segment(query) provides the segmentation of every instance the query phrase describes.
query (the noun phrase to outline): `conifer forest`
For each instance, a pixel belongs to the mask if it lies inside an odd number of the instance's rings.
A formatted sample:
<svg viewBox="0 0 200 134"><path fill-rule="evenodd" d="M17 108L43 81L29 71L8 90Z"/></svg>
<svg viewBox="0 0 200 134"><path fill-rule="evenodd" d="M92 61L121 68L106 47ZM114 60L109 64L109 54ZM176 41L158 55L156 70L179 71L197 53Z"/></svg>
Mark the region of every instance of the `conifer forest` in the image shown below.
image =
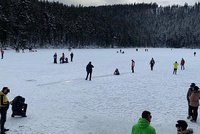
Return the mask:
<svg viewBox="0 0 200 134"><path fill-rule="evenodd" d="M160 47L167 48L165 47L180 48L184 47L187 48L200 48L200 3L190 6L186 3L182 6L176 5L164 6L159 6L155 3L144 3L117 5L107 5L86 7L82 5L67 5L57 2L49 2L45 0L40 1L38 0L0 0L0 47L23 48L33 47L46 48L51 47L56 48L65 47L82 48L89 47L102 48L125 47Z"/></svg>

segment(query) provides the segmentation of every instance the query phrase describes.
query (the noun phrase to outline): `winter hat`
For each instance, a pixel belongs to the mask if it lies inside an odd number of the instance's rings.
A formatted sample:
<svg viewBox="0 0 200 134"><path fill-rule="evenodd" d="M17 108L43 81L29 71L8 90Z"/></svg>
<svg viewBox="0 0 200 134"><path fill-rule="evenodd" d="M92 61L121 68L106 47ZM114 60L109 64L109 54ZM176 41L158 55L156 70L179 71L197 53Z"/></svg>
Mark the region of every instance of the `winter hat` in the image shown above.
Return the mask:
<svg viewBox="0 0 200 134"><path fill-rule="evenodd" d="M199 90L199 87L198 86L194 86L194 90L197 90L195 91Z"/></svg>
<svg viewBox="0 0 200 134"><path fill-rule="evenodd" d="M195 83L191 83L190 87L192 87L196 86Z"/></svg>
<svg viewBox="0 0 200 134"><path fill-rule="evenodd" d="M176 127L180 127L184 130L186 130L188 126L187 122L183 120L178 120L177 123L179 124L176 124Z"/></svg>

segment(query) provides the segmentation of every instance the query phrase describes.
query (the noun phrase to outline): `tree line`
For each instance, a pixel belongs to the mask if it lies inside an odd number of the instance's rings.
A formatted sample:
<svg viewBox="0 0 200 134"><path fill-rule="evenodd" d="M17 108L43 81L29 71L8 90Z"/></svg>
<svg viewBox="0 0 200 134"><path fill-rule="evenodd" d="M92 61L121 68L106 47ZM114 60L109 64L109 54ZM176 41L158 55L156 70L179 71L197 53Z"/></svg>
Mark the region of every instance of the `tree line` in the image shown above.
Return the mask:
<svg viewBox="0 0 200 134"><path fill-rule="evenodd" d="M189 6L186 2L184 6L175 5L162 7L157 5L156 3L143 3L119 5L115 5L95 6L85 7L81 5L76 6L72 5L65 5L61 3L35 0L0 0L0 45L3 47L13 47L26 48L31 46L34 47L73 47L77 48L94 47L103 47L107 48L120 47L170 47L179 48L183 47L192 48L199 48L200 40L200 3L196 3L192 6Z"/></svg>

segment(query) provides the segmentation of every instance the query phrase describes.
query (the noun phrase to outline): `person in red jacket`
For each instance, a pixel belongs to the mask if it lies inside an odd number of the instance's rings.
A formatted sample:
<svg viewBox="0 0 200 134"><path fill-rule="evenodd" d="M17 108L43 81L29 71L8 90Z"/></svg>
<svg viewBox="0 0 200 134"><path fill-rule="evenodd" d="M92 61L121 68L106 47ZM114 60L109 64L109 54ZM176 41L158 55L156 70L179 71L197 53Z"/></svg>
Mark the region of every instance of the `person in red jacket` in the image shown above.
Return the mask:
<svg viewBox="0 0 200 134"><path fill-rule="evenodd" d="M182 57L181 61L180 65L181 63L181 70L185 70L184 63L185 65L185 61Z"/></svg>

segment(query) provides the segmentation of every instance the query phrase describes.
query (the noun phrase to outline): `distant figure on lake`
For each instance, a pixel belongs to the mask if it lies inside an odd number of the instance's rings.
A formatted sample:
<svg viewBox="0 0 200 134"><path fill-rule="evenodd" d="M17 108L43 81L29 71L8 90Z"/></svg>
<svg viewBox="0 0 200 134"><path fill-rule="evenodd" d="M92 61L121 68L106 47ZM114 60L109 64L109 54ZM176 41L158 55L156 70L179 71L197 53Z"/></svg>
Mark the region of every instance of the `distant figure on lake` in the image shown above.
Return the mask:
<svg viewBox="0 0 200 134"><path fill-rule="evenodd" d="M94 67L90 61L86 67L87 76L86 76L85 80L87 80L89 75L89 80L91 81L92 73Z"/></svg>
<svg viewBox="0 0 200 134"><path fill-rule="evenodd" d="M174 74L176 75L177 74L177 70L179 65L176 60L174 64L173 63L174 68L173 73Z"/></svg>
<svg viewBox="0 0 200 134"><path fill-rule="evenodd" d="M57 53L55 53L53 57L54 59L54 64L57 64Z"/></svg>
<svg viewBox="0 0 200 134"><path fill-rule="evenodd" d="M69 63L67 56L65 59L65 63Z"/></svg>
<svg viewBox="0 0 200 134"><path fill-rule="evenodd" d="M152 72L153 70L153 66L154 68L155 62L153 58L150 60L150 66Z"/></svg>
<svg viewBox="0 0 200 134"><path fill-rule="evenodd" d="M114 72L114 75L120 75L118 68L116 68Z"/></svg>
<svg viewBox="0 0 200 134"><path fill-rule="evenodd" d="M194 52L194 56L196 56L196 52Z"/></svg>
<svg viewBox="0 0 200 134"><path fill-rule="evenodd" d="M65 54L63 52L62 55L61 63L65 63Z"/></svg>
<svg viewBox="0 0 200 134"><path fill-rule="evenodd" d="M182 57L180 64L181 64L181 70L185 70L184 63L185 65L185 61Z"/></svg>
<svg viewBox="0 0 200 134"><path fill-rule="evenodd" d="M4 55L4 51L2 47L1 49L1 59L3 59Z"/></svg>
<svg viewBox="0 0 200 134"><path fill-rule="evenodd" d="M73 57L74 55L72 51L70 54L71 62L73 62Z"/></svg>
<svg viewBox="0 0 200 134"><path fill-rule="evenodd" d="M135 61L134 60L130 60L132 61L131 67L132 73L134 73L135 63Z"/></svg>

